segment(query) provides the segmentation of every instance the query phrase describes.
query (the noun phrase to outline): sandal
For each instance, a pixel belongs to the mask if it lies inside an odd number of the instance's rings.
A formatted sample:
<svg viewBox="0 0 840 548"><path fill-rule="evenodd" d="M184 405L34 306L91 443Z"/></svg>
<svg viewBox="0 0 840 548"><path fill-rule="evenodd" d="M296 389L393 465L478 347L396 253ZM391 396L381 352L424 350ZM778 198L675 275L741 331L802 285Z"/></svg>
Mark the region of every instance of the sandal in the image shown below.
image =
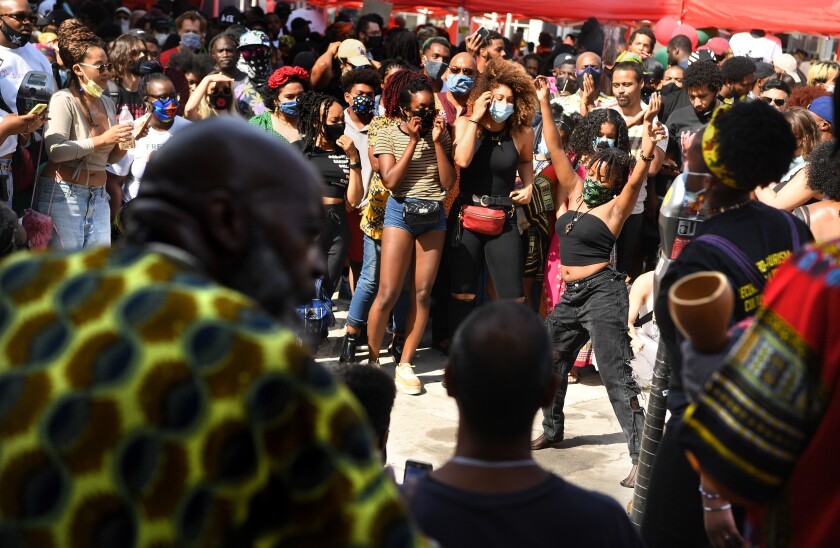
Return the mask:
<svg viewBox="0 0 840 548"><path fill-rule="evenodd" d="M579 372L575 370L575 366L570 371L568 375L568 384L579 384L580 380L579 376Z"/></svg>

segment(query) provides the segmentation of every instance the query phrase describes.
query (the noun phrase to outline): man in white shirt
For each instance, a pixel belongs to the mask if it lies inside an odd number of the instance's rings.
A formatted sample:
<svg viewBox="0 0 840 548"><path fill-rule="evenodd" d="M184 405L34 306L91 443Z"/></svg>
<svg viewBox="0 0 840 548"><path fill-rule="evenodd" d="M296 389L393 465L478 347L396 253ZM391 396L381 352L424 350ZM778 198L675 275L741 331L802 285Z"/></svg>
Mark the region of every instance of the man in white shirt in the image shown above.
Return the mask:
<svg viewBox="0 0 840 548"><path fill-rule="evenodd" d="M8 113L17 114L17 96L20 85L26 74L31 71L41 71L51 75L52 70L48 59L29 42L34 25L38 17L33 13L27 0L0 0L0 95L5 103L2 114L3 118ZM13 183L9 171L9 164L18 142L18 135L10 135L0 145L0 164L5 165L6 172L2 173L5 185L2 194L7 204L11 204ZM37 128L29 127L30 131Z"/></svg>
<svg viewBox="0 0 840 548"><path fill-rule="evenodd" d="M778 43L766 37L764 31L758 30L754 30L750 32L737 33L730 38L729 44L731 49L735 56L744 56L770 63L774 57L782 53L782 49Z"/></svg>
<svg viewBox="0 0 840 548"><path fill-rule="evenodd" d="M617 105L613 108L619 112L627 123L631 149L631 153L638 161L641 150L643 131L643 116L647 106L641 100L644 72L642 65L634 62L622 62L616 64L613 71L612 89ZM651 197L647 206L649 214L654 214L656 207L655 199L656 195L653 186L653 178L658 172L664 159L667 145L667 139L658 142L654 154L654 160L649 163L649 181L640 191L633 212L625 223L617 242L617 270L628 273L633 278L641 272L632 272L635 257L641 235L643 216L646 206L647 196Z"/></svg>

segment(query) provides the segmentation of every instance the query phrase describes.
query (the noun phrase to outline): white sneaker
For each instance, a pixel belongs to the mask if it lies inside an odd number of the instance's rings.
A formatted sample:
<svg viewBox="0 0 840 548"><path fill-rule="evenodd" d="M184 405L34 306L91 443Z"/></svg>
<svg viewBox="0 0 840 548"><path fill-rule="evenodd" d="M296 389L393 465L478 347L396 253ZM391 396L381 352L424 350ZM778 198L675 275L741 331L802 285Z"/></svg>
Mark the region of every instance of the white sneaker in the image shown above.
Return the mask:
<svg viewBox="0 0 840 548"><path fill-rule="evenodd" d="M398 389L404 393L411 395L417 395L421 393L422 389L421 383L413 371L413 365L409 363L399 363L395 369L395 384Z"/></svg>

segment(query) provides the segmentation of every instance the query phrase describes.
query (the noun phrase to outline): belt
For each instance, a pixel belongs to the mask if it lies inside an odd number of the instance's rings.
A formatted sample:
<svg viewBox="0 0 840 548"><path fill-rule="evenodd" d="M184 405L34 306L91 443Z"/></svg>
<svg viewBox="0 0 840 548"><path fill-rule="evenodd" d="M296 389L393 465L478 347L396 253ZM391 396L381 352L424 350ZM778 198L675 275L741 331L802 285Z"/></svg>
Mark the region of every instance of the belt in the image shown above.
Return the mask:
<svg viewBox="0 0 840 548"><path fill-rule="evenodd" d="M609 265L595 273L577 280L566 282L566 286L568 290L575 290L582 289L588 283L599 279L617 274L617 270Z"/></svg>
<svg viewBox="0 0 840 548"><path fill-rule="evenodd" d="M480 197L474 194L473 193L471 200L473 204L485 207L514 207L515 204L511 198L507 196L494 196L484 195ZM468 199L464 201L471 201Z"/></svg>

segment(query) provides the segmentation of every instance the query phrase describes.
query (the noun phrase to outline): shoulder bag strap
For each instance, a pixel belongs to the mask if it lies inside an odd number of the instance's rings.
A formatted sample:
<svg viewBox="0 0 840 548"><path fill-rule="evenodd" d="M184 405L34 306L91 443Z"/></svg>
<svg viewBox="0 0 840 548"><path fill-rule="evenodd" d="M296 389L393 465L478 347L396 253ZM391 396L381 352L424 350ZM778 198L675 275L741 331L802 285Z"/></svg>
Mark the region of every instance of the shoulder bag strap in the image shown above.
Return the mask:
<svg viewBox="0 0 840 548"><path fill-rule="evenodd" d="M793 215L783 211L782 213L789 226L791 234L791 242L792 246L791 248L794 253L798 252L801 246L799 235L795 222L793 218Z"/></svg>
<svg viewBox="0 0 840 548"><path fill-rule="evenodd" d="M709 244L721 251L740 268L742 272L756 287L759 291L763 291L766 281L764 277L746 254L725 238L715 235L702 235L696 240Z"/></svg>

